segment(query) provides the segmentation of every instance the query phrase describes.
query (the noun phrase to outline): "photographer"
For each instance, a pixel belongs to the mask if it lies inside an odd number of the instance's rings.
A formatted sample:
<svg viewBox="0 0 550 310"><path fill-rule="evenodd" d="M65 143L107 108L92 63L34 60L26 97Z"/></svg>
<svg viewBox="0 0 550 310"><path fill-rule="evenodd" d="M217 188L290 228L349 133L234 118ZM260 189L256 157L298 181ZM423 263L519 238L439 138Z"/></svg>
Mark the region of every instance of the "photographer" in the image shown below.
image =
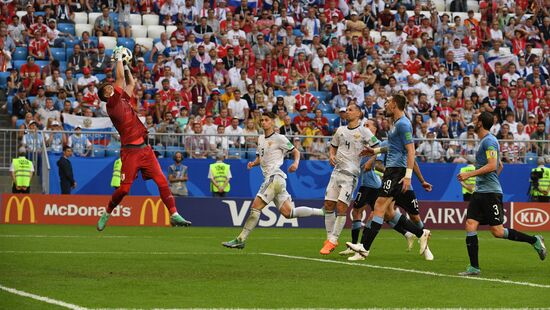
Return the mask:
<svg viewBox="0 0 550 310"><path fill-rule="evenodd" d="M544 167L545 161L543 157L539 157L537 162L539 167L532 169L530 179L530 202L550 202L550 168Z"/></svg>

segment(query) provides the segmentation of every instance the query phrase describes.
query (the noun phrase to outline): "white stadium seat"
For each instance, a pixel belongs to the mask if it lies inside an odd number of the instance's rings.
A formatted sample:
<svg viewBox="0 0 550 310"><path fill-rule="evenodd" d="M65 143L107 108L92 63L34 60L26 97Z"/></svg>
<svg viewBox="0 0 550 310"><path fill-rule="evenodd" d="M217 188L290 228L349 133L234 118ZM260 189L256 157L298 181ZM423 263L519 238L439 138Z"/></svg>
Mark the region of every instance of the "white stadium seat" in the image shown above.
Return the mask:
<svg viewBox="0 0 550 310"><path fill-rule="evenodd" d="M459 16L460 17L462 22L464 22L464 20L468 18L468 13L466 12L453 12L452 14L453 21L456 16Z"/></svg>
<svg viewBox="0 0 550 310"><path fill-rule="evenodd" d="M100 36L98 39L100 43L103 43L105 47L105 49L114 49L117 45L117 40L115 37L105 36Z"/></svg>
<svg viewBox="0 0 550 310"><path fill-rule="evenodd" d="M434 0L434 4L437 11L440 12L445 11L445 0Z"/></svg>
<svg viewBox="0 0 550 310"><path fill-rule="evenodd" d="M386 31L381 33L381 36L385 36L388 41L392 42L394 41L396 36L395 33L395 32L390 31Z"/></svg>
<svg viewBox="0 0 550 310"><path fill-rule="evenodd" d="M83 32L86 31L87 31L91 34L90 35L92 34L93 26L92 24L76 24L75 27L75 33L77 37L81 37Z"/></svg>
<svg viewBox="0 0 550 310"><path fill-rule="evenodd" d="M162 33L166 31L165 26L157 25L151 25L146 27L148 28L147 32L147 37L155 39L160 38L161 34Z"/></svg>
<svg viewBox="0 0 550 310"><path fill-rule="evenodd" d="M372 31L372 29L369 34L372 40L376 43L380 42L381 38L380 32L376 31Z"/></svg>
<svg viewBox="0 0 550 310"><path fill-rule="evenodd" d="M154 25L159 25L159 15L150 14L146 14L142 16L143 21L143 25L147 26Z"/></svg>
<svg viewBox="0 0 550 310"><path fill-rule="evenodd" d="M542 58L543 54L543 48L532 48L532 53Z"/></svg>
<svg viewBox="0 0 550 310"><path fill-rule="evenodd" d="M88 14L88 23L92 25L94 25L95 21L98 17L102 15L102 13L98 12L92 12Z"/></svg>
<svg viewBox="0 0 550 310"><path fill-rule="evenodd" d="M170 36L171 36L172 33L177 30L177 27L174 25L168 25L170 26L166 26L166 31L169 37Z"/></svg>
<svg viewBox="0 0 550 310"><path fill-rule="evenodd" d="M139 25L132 25L131 30L132 28L132 37L135 38L147 37L147 26Z"/></svg>
<svg viewBox="0 0 550 310"><path fill-rule="evenodd" d="M17 11L16 14L20 19L28 13L25 11Z"/></svg>
<svg viewBox="0 0 550 310"><path fill-rule="evenodd" d="M474 12L478 12L479 10L479 2L474 0L468 0L467 3L467 9L469 10L473 10Z"/></svg>
<svg viewBox="0 0 550 310"><path fill-rule="evenodd" d="M140 14L130 14L130 23L132 26L135 25L141 25L142 23L142 18Z"/></svg>
<svg viewBox="0 0 550 310"><path fill-rule="evenodd" d="M88 22L88 14L85 12L75 12L74 15L74 23L77 24L87 24Z"/></svg>
<svg viewBox="0 0 550 310"><path fill-rule="evenodd" d="M153 48L153 40L152 38L148 38L143 37L139 38L135 38L135 44L138 44L144 46L150 50Z"/></svg>

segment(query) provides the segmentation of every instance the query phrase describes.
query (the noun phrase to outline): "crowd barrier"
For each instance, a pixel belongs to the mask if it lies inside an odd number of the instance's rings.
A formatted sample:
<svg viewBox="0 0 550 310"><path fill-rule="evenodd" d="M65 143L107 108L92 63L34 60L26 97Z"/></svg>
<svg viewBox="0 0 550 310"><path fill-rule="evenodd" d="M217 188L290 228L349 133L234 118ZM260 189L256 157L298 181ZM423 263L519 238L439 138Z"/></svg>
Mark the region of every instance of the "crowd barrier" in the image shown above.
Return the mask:
<svg viewBox="0 0 550 310"><path fill-rule="evenodd" d="M463 165L446 163L420 163L421 169L426 179L434 186L433 191L428 193L423 190L416 177L413 177L413 185L420 200L445 201L462 201L461 187L456 177ZM72 193L79 194L109 195L114 191L110 186L113 164L116 158L84 158L72 157L71 159L77 186ZM300 162L299 170L295 173L288 173L287 186L288 190L294 199L323 199L332 169L327 161L304 160ZM529 178L531 169L537 166L525 164L506 164L499 178L504 191L504 201L528 201ZM247 160L226 160L231 166L232 175L230 197L254 197L263 181L263 176L259 167L248 170L246 166ZM189 179L187 185L191 197L211 197L209 181L207 177L209 166L215 160L185 159L183 164L187 166ZM134 195L159 195L155 184L151 181L144 182L140 176L134 183L130 193ZM57 162L60 156L50 155L49 160L51 167L49 176L50 182L50 193L59 195L60 189ZM166 175L168 168L174 161L170 158L160 158L159 162ZM292 161L286 161L283 168L285 172Z"/></svg>
<svg viewBox="0 0 550 310"><path fill-rule="evenodd" d="M95 225L99 217L104 211L111 196L69 195L48 195L34 194L24 195L2 194L0 208L0 223L11 224L56 224L79 225ZM212 198L176 198L177 210L196 226L231 227L242 227L252 204L252 199ZM134 226L169 226L169 215L160 198L155 196L128 196L121 203L109 221L109 225ZM506 227L527 231L550 231L550 204L513 202L504 204ZM450 202L420 201L420 215L426 226L432 229L463 229L468 205L463 202ZM287 219L282 216L272 203L263 210L258 227L291 227L320 228L324 227L324 217L314 217L295 219ZM319 208L323 206L323 200L296 200L294 205ZM349 216L347 226L351 226Z"/></svg>

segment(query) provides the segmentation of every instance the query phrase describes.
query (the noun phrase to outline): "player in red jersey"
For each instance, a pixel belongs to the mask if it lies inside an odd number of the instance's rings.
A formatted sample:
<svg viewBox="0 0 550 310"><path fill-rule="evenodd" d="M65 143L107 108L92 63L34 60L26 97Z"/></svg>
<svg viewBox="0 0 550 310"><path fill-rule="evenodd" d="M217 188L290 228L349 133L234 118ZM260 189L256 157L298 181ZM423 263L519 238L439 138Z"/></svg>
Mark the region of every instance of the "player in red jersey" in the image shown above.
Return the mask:
<svg viewBox="0 0 550 310"><path fill-rule="evenodd" d="M137 176L137 172L141 171L144 179L153 179L158 186L161 198L168 209L170 214L170 221L173 226L190 226L191 223L178 214L174 200L163 172L155 156L153 149L147 143L147 131L131 103L133 97L135 84L130 68L123 63L122 48L116 48L114 54L116 65L116 79L114 83L104 82L99 87L98 94L101 100L107 102L107 111L112 122L119 133L122 147L120 153L122 161L121 186L113 193L106 212L100 218L97 225L98 231L103 231L111 213L128 193L134 180Z"/></svg>

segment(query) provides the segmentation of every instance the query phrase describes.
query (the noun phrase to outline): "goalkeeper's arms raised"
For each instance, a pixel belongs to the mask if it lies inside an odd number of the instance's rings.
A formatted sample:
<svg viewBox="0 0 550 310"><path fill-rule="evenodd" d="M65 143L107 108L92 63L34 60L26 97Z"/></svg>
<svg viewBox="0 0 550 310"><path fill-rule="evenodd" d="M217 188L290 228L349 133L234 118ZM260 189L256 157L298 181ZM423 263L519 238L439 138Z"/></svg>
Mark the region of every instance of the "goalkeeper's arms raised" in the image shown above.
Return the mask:
<svg viewBox="0 0 550 310"><path fill-rule="evenodd" d="M117 47L113 52L113 56L115 61L115 82L114 84L116 87L125 88L126 84L122 55Z"/></svg>
<svg viewBox="0 0 550 310"><path fill-rule="evenodd" d="M131 72L131 70L128 65L129 64L124 64L124 69L125 79L126 85L124 89L128 95L128 96L132 97L134 95L135 81Z"/></svg>

